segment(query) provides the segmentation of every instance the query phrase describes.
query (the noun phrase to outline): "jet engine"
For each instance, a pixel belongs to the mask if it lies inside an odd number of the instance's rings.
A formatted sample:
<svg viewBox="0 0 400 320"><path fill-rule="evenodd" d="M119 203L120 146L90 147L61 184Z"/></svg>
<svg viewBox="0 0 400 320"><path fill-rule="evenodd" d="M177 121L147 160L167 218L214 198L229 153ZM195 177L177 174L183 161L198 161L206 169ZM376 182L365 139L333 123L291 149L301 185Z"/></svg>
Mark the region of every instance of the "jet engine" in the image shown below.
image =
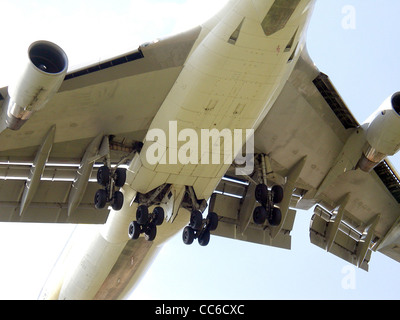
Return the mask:
<svg viewBox="0 0 400 320"><path fill-rule="evenodd" d="M365 172L369 172L385 158L385 157L395 155L400 149L400 92L397 92L386 100L377 111L370 116L364 124L363 127L365 130L367 143L362 156L358 163L358 167Z"/></svg>
<svg viewBox="0 0 400 320"><path fill-rule="evenodd" d="M46 41L37 41L29 46L27 60L22 66L22 71L16 79L12 82L8 88L8 95L3 105L3 125L13 130L18 130L31 117L34 112L43 108L46 104L59 89L65 77L68 67L68 58L64 51L58 46L53 43Z"/></svg>

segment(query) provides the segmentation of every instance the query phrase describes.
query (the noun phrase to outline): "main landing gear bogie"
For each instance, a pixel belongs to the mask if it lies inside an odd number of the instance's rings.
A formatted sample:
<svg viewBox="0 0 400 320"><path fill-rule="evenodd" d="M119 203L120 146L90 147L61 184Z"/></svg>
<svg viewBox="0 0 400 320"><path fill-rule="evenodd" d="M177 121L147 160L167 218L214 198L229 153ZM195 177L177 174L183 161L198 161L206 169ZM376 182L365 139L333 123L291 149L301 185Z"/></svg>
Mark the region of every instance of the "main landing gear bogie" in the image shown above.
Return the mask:
<svg viewBox="0 0 400 320"><path fill-rule="evenodd" d="M130 239L135 240L139 238L140 234L144 233L144 236L147 241L152 241L156 238L157 232L157 226L159 226L163 223L165 216L164 209L161 207L155 207L152 213L149 213L148 207L145 205L140 205L136 212L136 221L132 221L129 226L128 233Z"/></svg>
<svg viewBox="0 0 400 320"><path fill-rule="evenodd" d="M208 246L210 239L210 232L216 230L218 226L218 215L213 212L209 212L206 219L203 219L202 213L198 210L194 210L191 214L190 221L189 225L184 228L182 236L183 242L187 245L191 245L196 238L201 246Z"/></svg>
<svg viewBox="0 0 400 320"><path fill-rule="evenodd" d="M113 210L117 211L121 210L124 201L124 197L122 193L116 188L121 188L125 184L126 178L126 169L121 168L117 168L113 173L108 166L103 166L98 169L97 176L97 183L104 187L104 188L97 191L94 198L95 207L98 209L103 209L109 202Z"/></svg>
<svg viewBox="0 0 400 320"><path fill-rule="evenodd" d="M281 223L282 217L281 210L275 206L282 202L283 198L283 188L278 185L274 185L270 191L265 184L260 184L256 186L255 195L256 201L262 205L256 207L253 212L253 221L258 225L263 225L268 219L268 223L272 226L277 226Z"/></svg>

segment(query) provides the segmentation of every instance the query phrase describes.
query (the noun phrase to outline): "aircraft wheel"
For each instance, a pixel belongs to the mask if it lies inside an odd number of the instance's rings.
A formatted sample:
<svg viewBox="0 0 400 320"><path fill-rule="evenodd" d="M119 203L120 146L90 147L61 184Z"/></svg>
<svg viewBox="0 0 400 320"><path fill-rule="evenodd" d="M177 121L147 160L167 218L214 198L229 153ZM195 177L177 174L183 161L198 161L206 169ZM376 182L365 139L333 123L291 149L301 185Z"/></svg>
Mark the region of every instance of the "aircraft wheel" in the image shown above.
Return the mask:
<svg viewBox="0 0 400 320"><path fill-rule="evenodd" d="M164 210L162 207L156 207L153 211L154 219L154 223L158 226L162 224L164 220L165 217Z"/></svg>
<svg viewBox="0 0 400 320"><path fill-rule="evenodd" d="M154 223L150 223L146 226L145 233L145 239L148 241L153 241L155 239L157 232L156 225Z"/></svg>
<svg viewBox="0 0 400 320"><path fill-rule="evenodd" d="M190 225L193 229L197 230L197 229L201 228L203 221L202 213L200 211L196 210L194 210L191 214L190 221Z"/></svg>
<svg viewBox="0 0 400 320"><path fill-rule="evenodd" d="M115 182L115 186L119 188L124 186L124 185L126 181L126 169L121 168L117 168L115 172L114 180Z"/></svg>
<svg viewBox="0 0 400 320"><path fill-rule="evenodd" d="M94 199L94 201L96 209L103 209L105 206L107 202L107 191L103 189L99 189L96 193Z"/></svg>
<svg viewBox="0 0 400 320"><path fill-rule="evenodd" d="M99 168L97 174L97 183L105 187L106 186L107 186L110 180L110 170L107 166L103 166Z"/></svg>
<svg viewBox="0 0 400 320"><path fill-rule="evenodd" d="M206 229L201 235L198 239L198 241L201 247L202 246L207 246L209 244L210 238L210 231Z"/></svg>
<svg viewBox="0 0 400 320"><path fill-rule="evenodd" d="M190 226L186 226L183 230L182 238L185 245L191 245L193 243L195 236L194 231Z"/></svg>
<svg viewBox="0 0 400 320"><path fill-rule="evenodd" d="M258 225L263 225L267 218L267 213L266 209L262 206L259 206L255 208L253 212L253 218L254 222Z"/></svg>
<svg viewBox="0 0 400 320"><path fill-rule="evenodd" d="M217 229L218 225L218 215L214 212L209 212L207 216L208 221L208 227L210 231L213 231Z"/></svg>
<svg viewBox="0 0 400 320"><path fill-rule="evenodd" d="M148 224L147 223L149 218L148 207L145 205L140 205L137 209L136 214L136 218L138 223L142 225Z"/></svg>
<svg viewBox="0 0 400 320"><path fill-rule="evenodd" d="M121 209L123 205L124 199L124 197L122 193L123 192L117 191L114 194L114 196L111 205L113 210L117 211L121 210Z"/></svg>
<svg viewBox="0 0 400 320"><path fill-rule="evenodd" d="M259 184L256 186L255 193L255 199L260 203L265 205L267 203L268 199L269 191L266 185L264 184Z"/></svg>
<svg viewBox="0 0 400 320"><path fill-rule="evenodd" d="M141 231L140 225L136 222L138 221L134 221L130 223L128 231L128 236L129 234L130 239L135 240L139 238Z"/></svg>
<svg viewBox="0 0 400 320"><path fill-rule="evenodd" d="M273 202L273 203L277 204L281 203L283 199L283 195L284 191L282 187L278 185L274 185L272 188Z"/></svg>
<svg viewBox="0 0 400 320"><path fill-rule="evenodd" d="M281 222L282 218L281 210L278 208L274 207L271 212L270 216L268 217L268 221L271 226L279 226Z"/></svg>

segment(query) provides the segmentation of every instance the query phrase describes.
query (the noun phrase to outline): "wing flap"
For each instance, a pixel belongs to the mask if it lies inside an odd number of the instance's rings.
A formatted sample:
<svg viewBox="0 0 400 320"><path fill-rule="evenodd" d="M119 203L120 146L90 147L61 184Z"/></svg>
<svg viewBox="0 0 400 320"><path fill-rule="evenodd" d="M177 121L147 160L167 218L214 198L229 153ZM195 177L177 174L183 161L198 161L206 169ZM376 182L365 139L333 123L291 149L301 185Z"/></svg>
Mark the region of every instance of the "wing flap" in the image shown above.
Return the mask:
<svg viewBox="0 0 400 320"><path fill-rule="evenodd" d="M50 223L98 224L105 223L109 213L108 209L98 210L94 208L93 199L95 193L99 187L96 183L89 183L80 206L68 217L68 197L71 186L71 182L65 181L51 182L53 181L41 181L38 190L29 206L22 216L19 215L20 210L22 190L25 188L25 181L21 180L0 180L0 222L27 222Z"/></svg>
<svg viewBox="0 0 400 320"><path fill-rule="evenodd" d="M339 223L337 232L331 241L328 235L330 227L334 224L333 215L319 206L314 209L314 214L311 220L310 229L310 241L315 245L331 253L348 262L357 266L366 271L368 271L368 265L371 255L371 251L368 245L368 252L362 257L362 261L360 261L360 249L364 242L362 242L362 235L354 229L342 222Z"/></svg>
<svg viewBox="0 0 400 320"><path fill-rule="evenodd" d="M5 222L29 222L52 223L87 223L100 224L105 223L109 213L109 209L98 210L94 208L94 195L100 187L96 182L97 167L93 170L88 186L85 191L80 205L73 213L68 216L68 199L70 192L71 186L76 176L79 163L56 164L52 163L46 166L40 180L38 188L27 210L20 216L21 200L32 165L32 161L23 161L19 162L0 162L0 221Z"/></svg>
<svg viewBox="0 0 400 320"><path fill-rule="evenodd" d="M284 249L291 249L291 237L290 233L293 227L296 211L289 209L288 216L285 221L285 224L280 231L275 237L271 237L271 230L268 228L264 228L251 223L242 233L239 228L240 227L238 221L228 219L224 217L220 218L217 230L212 232L215 235L238 240L259 244L271 246Z"/></svg>

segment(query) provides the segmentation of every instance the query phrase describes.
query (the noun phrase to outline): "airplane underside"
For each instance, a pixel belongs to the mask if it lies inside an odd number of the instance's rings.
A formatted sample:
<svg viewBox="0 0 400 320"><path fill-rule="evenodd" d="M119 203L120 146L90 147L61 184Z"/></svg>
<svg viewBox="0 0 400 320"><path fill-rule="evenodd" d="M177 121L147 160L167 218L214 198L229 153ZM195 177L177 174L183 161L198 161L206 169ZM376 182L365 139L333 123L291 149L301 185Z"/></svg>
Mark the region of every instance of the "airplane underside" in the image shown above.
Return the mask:
<svg viewBox="0 0 400 320"><path fill-rule="evenodd" d="M268 112L294 67L294 61L304 46L304 31L309 19L311 8L309 1L300 1L280 7L280 2L250 4L246 1L233 1L212 28L203 27L179 76L153 119L143 144L137 141L117 166L112 167L109 152L110 136L98 137L92 143L99 145L97 153L87 155L86 159L92 159L97 155L103 156L103 165L98 169L96 180L103 187L95 193L95 206L101 210L109 203L111 210L107 222L72 272L67 273L59 292L49 294L45 289L41 296L63 299L76 298L80 299L93 298L104 281L128 241L137 241L142 235L147 242L162 243L167 237L162 230L174 225L173 229L182 230L182 240L187 245L191 245L196 238L201 246L209 244L211 232L217 230L219 222L218 212L209 211L204 217L207 202L250 136L246 129L255 129ZM277 184L269 188L266 174L268 170L264 154L255 160L251 159L262 170L253 175L253 170L241 173L251 175L258 184L253 194L259 205L253 211L254 220L257 225L279 226L288 210L291 194L286 202L283 187ZM223 130L240 130L240 149L229 150L225 145L225 152L214 159L212 145L201 152L189 148L189 152L196 152L195 156L188 159L188 140L196 134L200 140L204 129L216 131L218 141ZM294 19L288 26L273 30L272 26L279 11L284 22ZM152 129L166 131L166 141L148 136ZM148 155L155 144L157 148L157 162L152 162ZM279 46L276 39L267 37L280 31L279 41L287 44L286 49ZM185 128L192 128L191 132L183 139L180 135ZM189 219L182 219L183 211L190 212ZM176 124L175 133L171 133L171 124ZM285 56L279 55L281 49L288 51ZM202 141L195 141L195 146L203 146ZM179 134L177 141L173 141L173 134ZM279 204L285 207L283 216ZM183 162L180 157L183 153L186 157Z"/></svg>
<svg viewBox="0 0 400 320"><path fill-rule="evenodd" d="M81 241L78 234L72 238L54 268L40 295L40 299L114 299L122 296L136 284L163 244L176 233L181 232L183 244L207 246L214 235L289 249L296 209L315 209L310 228L311 242L367 271L372 251L380 250L397 260L398 229L399 178L385 157L397 153L399 144L400 93L394 94L362 126L354 119L328 78L316 68L307 53L305 37L315 0L231 0L222 11L200 26L181 34L141 45L138 50L67 73L68 60L61 48L47 41L34 42L28 50L29 60L19 80L8 88L0 89L3 110L0 120L0 189L0 221L99 224L90 241ZM376 195L380 202L373 201L364 193Z"/></svg>

